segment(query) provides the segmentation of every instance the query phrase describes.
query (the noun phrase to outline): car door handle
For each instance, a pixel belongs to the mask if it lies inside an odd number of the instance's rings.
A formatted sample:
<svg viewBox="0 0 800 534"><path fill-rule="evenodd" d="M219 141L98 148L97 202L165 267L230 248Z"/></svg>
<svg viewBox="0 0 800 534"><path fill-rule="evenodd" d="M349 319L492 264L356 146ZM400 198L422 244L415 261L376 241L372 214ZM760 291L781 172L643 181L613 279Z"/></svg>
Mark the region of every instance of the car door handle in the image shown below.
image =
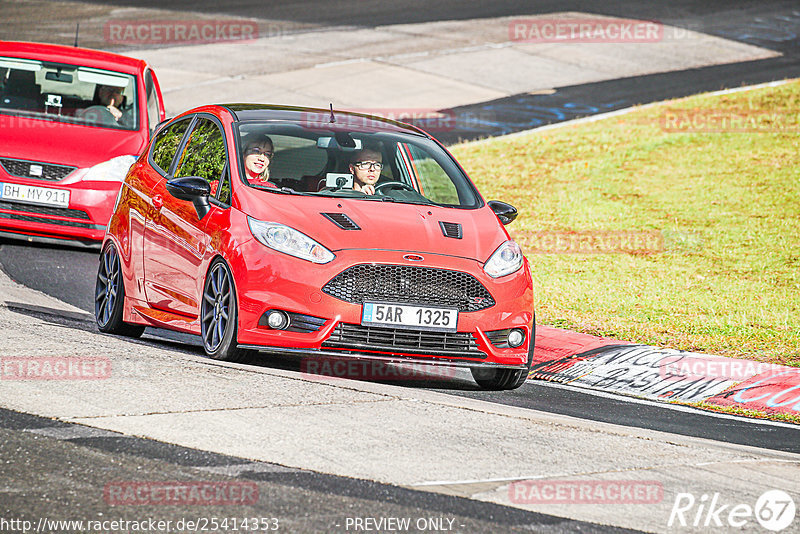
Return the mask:
<svg viewBox="0 0 800 534"><path fill-rule="evenodd" d="M161 195L157 195L152 198L152 202L154 207L156 210L160 210L162 208L163 204L163 199Z"/></svg>

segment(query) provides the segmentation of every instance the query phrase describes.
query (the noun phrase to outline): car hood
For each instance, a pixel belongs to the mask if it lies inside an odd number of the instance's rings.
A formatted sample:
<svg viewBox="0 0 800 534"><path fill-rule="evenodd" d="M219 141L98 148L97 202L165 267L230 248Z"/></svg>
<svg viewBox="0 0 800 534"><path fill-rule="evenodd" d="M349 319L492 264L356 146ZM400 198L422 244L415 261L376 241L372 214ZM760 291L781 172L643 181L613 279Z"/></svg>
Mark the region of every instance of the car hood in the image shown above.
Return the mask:
<svg viewBox="0 0 800 534"><path fill-rule="evenodd" d="M286 224L306 234L333 251L349 249L378 249L450 255L485 262L498 246L509 238L503 226L488 206L476 209L461 209L377 201L281 195L262 191L248 190L241 208L248 215L261 220ZM334 220L345 214L359 229L346 230ZM461 238L446 236L441 223L448 223L451 236L460 228Z"/></svg>
<svg viewBox="0 0 800 534"><path fill-rule="evenodd" d="M0 156L33 161L67 165L85 168L121 155L138 155L147 143L143 132L94 127L7 115L0 115Z"/></svg>

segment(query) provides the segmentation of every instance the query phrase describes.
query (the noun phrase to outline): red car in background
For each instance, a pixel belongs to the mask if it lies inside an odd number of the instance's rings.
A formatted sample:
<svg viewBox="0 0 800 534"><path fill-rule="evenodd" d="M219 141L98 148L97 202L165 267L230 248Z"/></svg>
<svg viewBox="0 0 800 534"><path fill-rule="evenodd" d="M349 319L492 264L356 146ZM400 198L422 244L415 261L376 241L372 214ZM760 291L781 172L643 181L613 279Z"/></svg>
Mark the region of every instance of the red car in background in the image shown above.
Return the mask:
<svg viewBox="0 0 800 534"><path fill-rule="evenodd" d="M0 41L0 235L38 240L98 245L102 239L121 184L130 166L145 146L157 124L165 118L163 100L155 73L144 61L108 52L46 44Z"/></svg>
<svg viewBox="0 0 800 534"><path fill-rule="evenodd" d="M184 113L162 127L127 175L103 245L96 285L95 314L100 331L138 337L148 325L200 335L206 353L213 358L240 362L252 352L407 362L469 367L478 385L490 389L513 389L524 383L531 365L535 335L532 278L526 258L504 228L518 214L512 206L498 201L485 202L458 163L442 145L418 128L377 117L313 109L242 104L205 106ZM357 188L356 169L373 173L374 188Z"/></svg>

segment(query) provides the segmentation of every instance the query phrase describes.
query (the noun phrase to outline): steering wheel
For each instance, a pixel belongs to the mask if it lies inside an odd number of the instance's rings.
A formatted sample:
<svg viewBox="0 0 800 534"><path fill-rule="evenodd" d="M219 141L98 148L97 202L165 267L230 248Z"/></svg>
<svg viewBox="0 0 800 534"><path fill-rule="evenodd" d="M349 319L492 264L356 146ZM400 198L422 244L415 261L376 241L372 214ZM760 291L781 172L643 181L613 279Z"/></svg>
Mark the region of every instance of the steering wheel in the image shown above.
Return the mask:
<svg viewBox="0 0 800 534"><path fill-rule="evenodd" d="M384 194L382 191L385 189L402 189L410 191L415 191L415 189L411 186L409 184L397 181L391 181L376 185L375 190L376 194L379 193Z"/></svg>

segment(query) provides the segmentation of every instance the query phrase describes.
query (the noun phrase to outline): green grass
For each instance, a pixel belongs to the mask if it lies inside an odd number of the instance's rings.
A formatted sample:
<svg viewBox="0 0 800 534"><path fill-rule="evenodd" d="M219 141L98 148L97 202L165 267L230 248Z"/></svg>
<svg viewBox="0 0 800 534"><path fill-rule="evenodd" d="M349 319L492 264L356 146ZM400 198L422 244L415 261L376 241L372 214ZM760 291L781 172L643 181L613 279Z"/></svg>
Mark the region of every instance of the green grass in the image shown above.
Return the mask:
<svg viewBox="0 0 800 534"><path fill-rule="evenodd" d="M590 123L584 123L518 137L458 145L451 149L487 199L501 199L518 207L521 216L507 229L525 248L536 232L658 231L664 238L664 249L652 253L528 254L535 280L538 323L659 346L800 366L800 120L800 81L789 84L721 96L701 95ZM663 128L668 112L701 117L708 113L759 118L759 132L736 133L669 132Z"/></svg>

